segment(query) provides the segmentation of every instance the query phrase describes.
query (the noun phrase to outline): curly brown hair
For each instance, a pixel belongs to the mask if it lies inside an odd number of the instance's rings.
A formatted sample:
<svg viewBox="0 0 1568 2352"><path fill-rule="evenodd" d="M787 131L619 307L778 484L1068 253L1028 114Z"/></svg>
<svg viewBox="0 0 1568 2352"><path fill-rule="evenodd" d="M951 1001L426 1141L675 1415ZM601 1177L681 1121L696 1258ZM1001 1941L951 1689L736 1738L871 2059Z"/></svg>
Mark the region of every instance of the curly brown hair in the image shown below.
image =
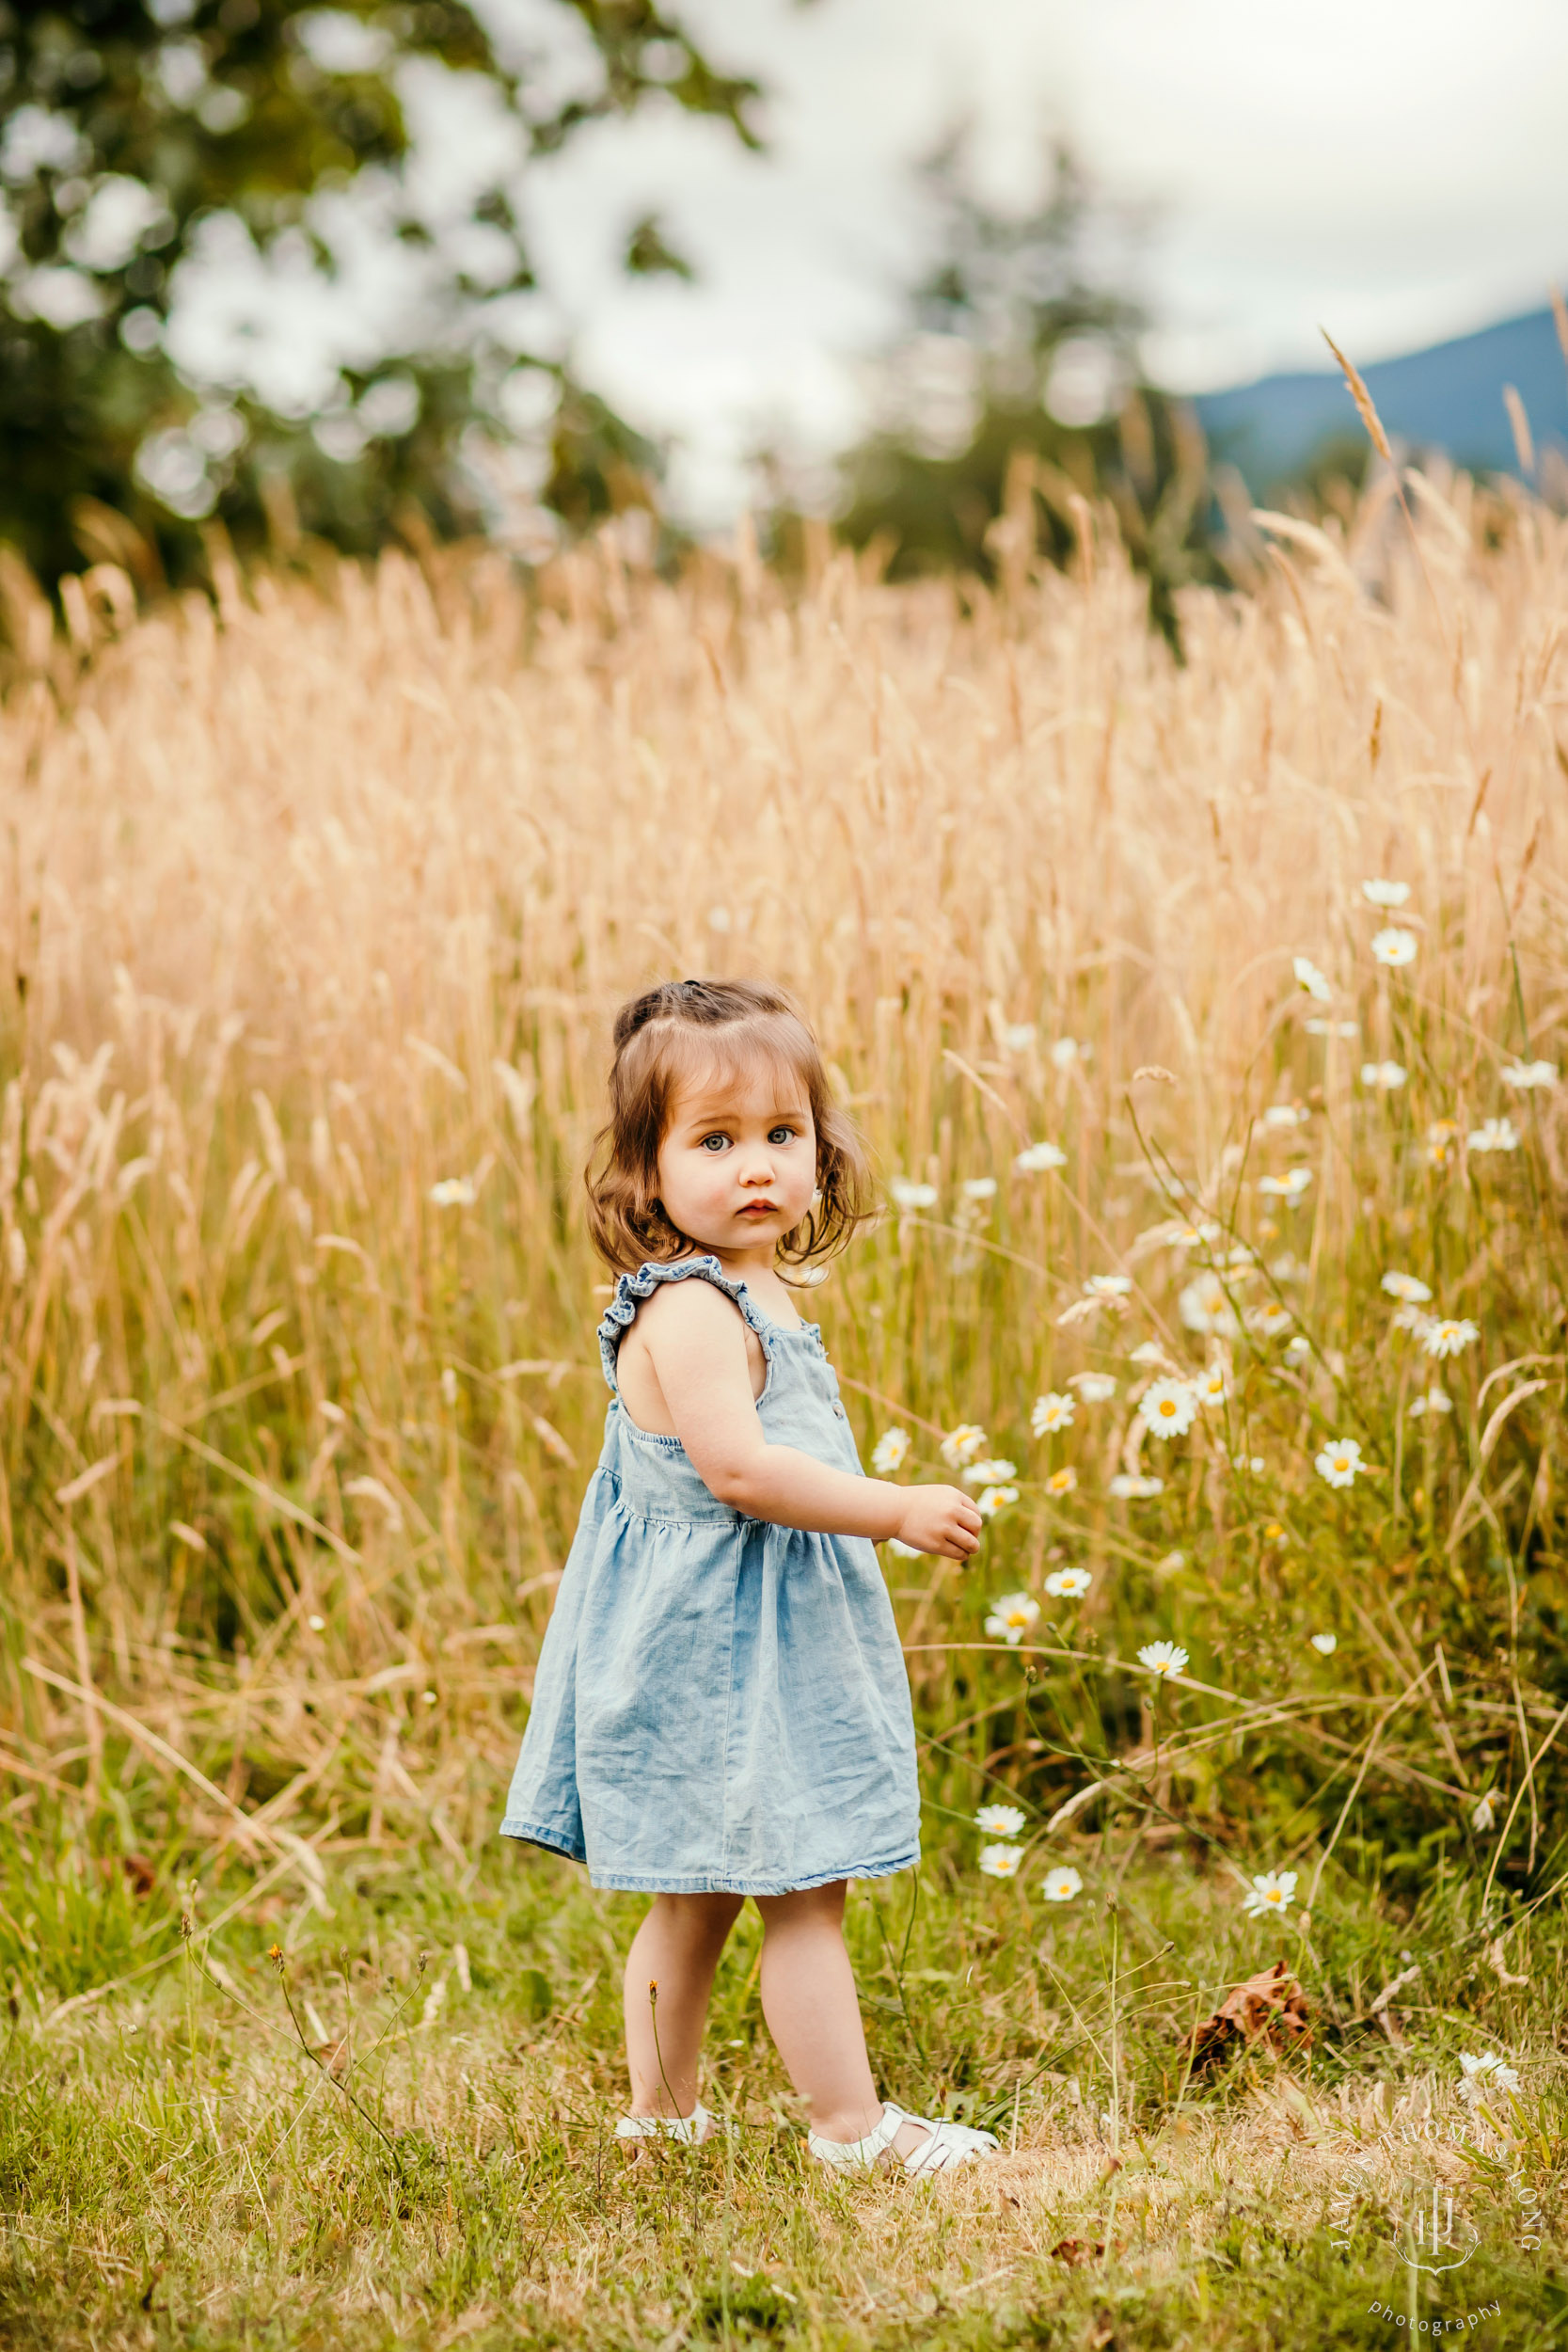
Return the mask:
<svg viewBox="0 0 1568 2352"><path fill-rule="evenodd" d="M643 1262L673 1259L699 1246L669 1220L657 1197L657 1157L676 1096L688 1079L768 1066L786 1068L807 1093L816 1133L817 1194L806 1217L779 1243L784 1263L800 1265L835 1254L873 1212L864 1147L852 1121L833 1102L819 1047L800 1008L784 991L768 982L690 979L662 984L622 1005L612 1026L614 1056L609 1080L610 1117L595 1137L584 1172L590 1229L595 1247L612 1270L634 1271Z"/></svg>

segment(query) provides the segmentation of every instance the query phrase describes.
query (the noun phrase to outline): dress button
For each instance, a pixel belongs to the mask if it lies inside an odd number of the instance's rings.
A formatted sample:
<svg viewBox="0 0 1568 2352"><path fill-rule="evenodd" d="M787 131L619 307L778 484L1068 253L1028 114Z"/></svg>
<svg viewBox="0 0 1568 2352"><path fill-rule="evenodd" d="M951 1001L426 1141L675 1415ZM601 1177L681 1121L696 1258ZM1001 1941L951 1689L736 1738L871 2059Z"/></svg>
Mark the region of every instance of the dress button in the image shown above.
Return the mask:
<svg viewBox="0 0 1568 2352"><path fill-rule="evenodd" d="M846 1409L841 1400L834 1398L832 1409L835 1415L841 1419L847 1419Z"/></svg>

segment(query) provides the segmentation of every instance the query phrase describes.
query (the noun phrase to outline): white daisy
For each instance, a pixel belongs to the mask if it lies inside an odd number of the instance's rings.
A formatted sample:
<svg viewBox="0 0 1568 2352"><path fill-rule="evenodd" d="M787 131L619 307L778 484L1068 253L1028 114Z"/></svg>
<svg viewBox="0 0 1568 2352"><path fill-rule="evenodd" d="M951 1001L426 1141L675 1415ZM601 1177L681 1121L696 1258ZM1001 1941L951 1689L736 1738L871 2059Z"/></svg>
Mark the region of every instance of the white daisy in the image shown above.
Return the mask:
<svg viewBox="0 0 1568 2352"><path fill-rule="evenodd" d="M1456 1121L1442 1118L1428 1126L1426 1140L1426 1155L1429 1166L1440 1168L1450 1164L1454 1157L1458 1130Z"/></svg>
<svg viewBox="0 0 1568 2352"><path fill-rule="evenodd" d="M1375 960L1384 967L1393 969L1402 968L1413 962L1418 953L1418 941L1413 932L1399 927L1389 927L1375 933L1371 942L1371 949Z"/></svg>
<svg viewBox="0 0 1568 2352"><path fill-rule="evenodd" d="M1019 1173L1030 1174L1058 1169L1067 1166L1067 1154L1053 1143L1041 1140L1027 1146L1017 1154L1012 1165Z"/></svg>
<svg viewBox="0 0 1568 2352"><path fill-rule="evenodd" d="M1046 1594L1053 1598L1080 1598L1090 1587L1092 1581L1091 1573L1082 1568L1067 1568L1054 1571L1046 1578L1044 1587Z"/></svg>
<svg viewBox="0 0 1568 2352"><path fill-rule="evenodd" d="M1200 1219L1196 1221L1179 1222L1159 1230L1163 1240L1183 1248L1211 1245L1222 1236L1223 1227L1212 1219Z"/></svg>
<svg viewBox="0 0 1568 2352"><path fill-rule="evenodd" d="M1303 1334L1295 1334L1286 1343L1283 1353L1287 1361L1294 1365L1304 1362L1310 1354L1310 1343Z"/></svg>
<svg viewBox="0 0 1568 2352"><path fill-rule="evenodd" d="M1026 1053L1034 1043L1037 1029L1034 1023L1014 1023L1004 1025L1001 1031L1001 1043L1007 1053Z"/></svg>
<svg viewBox="0 0 1568 2352"><path fill-rule="evenodd" d="M1045 1492L1053 1496L1062 1496L1075 1491L1078 1484L1077 1471L1069 1466L1064 1466L1052 1472L1044 1482Z"/></svg>
<svg viewBox="0 0 1568 2352"><path fill-rule="evenodd" d="M1305 955L1296 955L1292 961L1293 975L1298 984L1308 995L1321 1002L1330 1002L1333 996L1333 990L1324 974Z"/></svg>
<svg viewBox="0 0 1568 2352"><path fill-rule="evenodd" d="M1185 1648L1165 1640L1145 1645L1137 1653L1139 1661L1160 1678L1180 1675L1188 1664L1188 1653Z"/></svg>
<svg viewBox="0 0 1568 2352"><path fill-rule="evenodd" d="M978 1856L978 1868L983 1875L1000 1879L1010 1879L1018 1873L1022 1858L1022 1850L1017 1846L994 1844L982 1848Z"/></svg>
<svg viewBox="0 0 1568 2352"><path fill-rule="evenodd" d="M1453 1407L1452 1401L1441 1387L1433 1386L1412 1401L1407 1409L1409 1418L1451 1414Z"/></svg>
<svg viewBox="0 0 1568 2352"><path fill-rule="evenodd" d="M463 1176L441 1180L431 1186L428 1197L433 1204L441 1208L473 1206L478 1196L472 1178Z"/></svg>
<svg viewBox="0 0 1568 2352"><path fill-rule="evenodd" d="M993 1518L1019 1499L1019 1487L1009 1485L994 1485L986 1486L978 1496L976 1506L983 1518Z"/></svg>
<svg viewBox="0 0 1568 2352"><path fill-rule="evenodd" d="M1262 1115L1262 1125L1269 1130L1283 1130L1291 1129L1307 1123L1311 1115L1310 1110L1305 1104L1288 1103L1276 1103L1266 1107Z"/></svg>
<svg viewBox="0 0 1568 2352"><path fill-rule="evenodd" d="M1279 1300L1266 1300L1248 1310L1245 1316L1245 1327L1254 1335L1267 1338L1276 1337L1288 1330L1294 1319L1290 1311Z"/></svg>
<svg viewBox="0 0 1568 2352"><path fill-rule="evenodd" d="M1377 1090L1389 1090L1401 1089L1407 1083L1408 1073L1404 1067L1391 1059L1379 1062L1367 1062L1362 1065L1360 1074L1362 1086Z"/></svg>
<svg viewBox="0 0 1568 2352"><path fill-rule="evenodd" d="M888 1193L895 1205L901 1213L934 1207L939 1200L939 1188L929 1184L916 1182L895 1175L888 1181Z"/></svg>
<svg viewBox="0 0 1568 2352"><path fill-rule="evenodd" d="M1292 1202L1299 1200L1309 1187L1313 1180L1311 1170L1302 1167L1293 1167L1283 1177L1266 1176L1259 1179L1258 1189L1263 1195L1281 1199Z"/></svg>
<svg viewBox="0 0 1568 2352"><path fill-rule="evenodd" d="M1543 1058L1526 1062L1516 1058L1513 1063L1504 1065L1499 1073L1502 1083L1513 1090L1545 1089L1555 1087L1558 1081L1558 1065Z"/></svg>
<svg viewBox="0 0 1568 2352"><path fill-rule="evenodd" d="M1118 1473L1108 1482L1108 1491L1115 1500L1149 1500L1164 1492L1164 1482L1159 1476Z"/></svg>
<svg viewBox="0 0 1568 2352"><path fill-rule="evenodd" d="M1332 1486L1338 1488L1353 1486L1356 1477L1366 1467L1362 1460L1359 1441L1352 1439L1335 1439L1324 1447L1315 1457L1315 1467L1320 1476Z"/></svg>
<svg viewBox="0 0 1568 2352"><path fill-rule="evenodd" d="M989 1638L1005 1640L1009 1645L1017 1646L1038 1621L1040 1612L1038 1603L1028 1594L1013 1593L1003 1597L993 1603L991 1613L985 1620L984 1630Z"/></svg>
<svg viewBox="0 0 1568 2352"><path fill-rule="evenodd" d="M1438 1359L1457 1356L1480 1338L1479 1327L1470 1319L1430 1319L1421 1338L1422 1346L1428 1355Z"/></svg>
<svg viewBox="0 0 1568 2352"><path fill-rule="evenodd" d="M985 1836L1001 1838L1017 1838L1026 1826L1026 1816L1022 1810L1006 1804L990 1804L979 1808L974 1818L975 1825Z"/></svg>
<svg viewBox="0 0 1568 2352"><path fill-rule="evenodd" d="M1071 1866L1058 1866L1048 1872L1043 1880L1041 1890L1046 1899L1055 1902L1064 1902L1071 1899L1081 1892L1083 1883L1080 1875Z"/></svg>
<svg viewBox="0 0 1568 2352"><path fill-rule="evenodd" d="M1410 896L1410 885L1402 882L1378 878L1364 880L1361 885L1362 894L1367 902L1381 909L1390 910L1404 906Z"/></svg>
<svg viewBox="0 0 1568 2352"><path fill-rule="evenodd" d="M1227 1295L1225 1284L1217 1274L1206 1270L1182 1287L1178 1295L1178 1312L1183 1327L1200 1334L1234 1335L1240 1327L1235 1311Z"/></svg>
<svg viewBox="0 0 1568 2352"><path fill-rule="evenodd" d="M1386 1270L1381 1278L1381 1288L1387 1295L1402 1302L1410 1304L1426 1304L1433 1296L1431 1288L1420 1279L1407 1273L1396 1270Z"/></svg>
<svg viewBox="0 0 1568 2352"><path fill-rule="evenodd" d="M1164 1378L1153 1381L1139 1401L1139 1416L1153 1433L1166 1438L1185 1433L1191 1426L1196 1411L1196 1400L1188 1382L1173 1378Z"/></svg>
<svg viewBox="0 0 1568 2352"><path fill-rule="evenodd" d="M1479 1834L1488 1834L1495 1825L1497 1798L1496 1791L1488 1791L1479 1801L1470 1815L1471 1827Z"/></svg>
<svg viewBox="0 0 1568 2352"><path fill-rule="evenodd" d="M1293 1900L1298 1874L1293 1871L1261 1873L1255 1876L1243 1898L1243 1907L1249 1916L1286 1913Z"/></svg>
<svg viewBox="0 0 1568 2352"><path fill-rule="evenodd" d="M873 1473L880 1477L890 1476L903 1466L911 1452L911 1441L908 1434L903 1428L895 1427L885 1432L879 1437L871 1454L870 1464Z"/></svg>
<svg viewBox="0 0 1568 2352"><path fill-rule="evenodd" d="M1085 1295L1101 1298L1121 1298L1131 1294L1133 1286L1131 1277L1115 1273L1094 1275L1085 1279L1083 1286Z"/></svg>
<svg viewBox="0 0 1568 2352"><path fill-rule="evenodd" d="M1017 1465L1005 1457L991 1457L966 1466L961 1472L964 1481L980 1486L1002 1486L1016 1478Z"/></svg>
<svg viewBox="0 0 1568 2352"><path fill-rule="evenodd" d="M1070 1376L1069 1386L1076 1391L1079 1399L1087 1406L1109 1401L1117 1393L1117 1382L1115 1376L1101 1372L1087 1371Z"/></svg>
<svg viewBox="0 0 1568 2352"><path fill-rule="evenodd" d="M1036 1399L1031 1411L1031 1429L1037 1438L1065 1429L1071 1425L1074 1416L1076 1398L1053 1391Z"/></svg>
<svg viewBox="0 0 1568 2352"><path fill-rule="evenodd" d="M1423 1307L1409 1301L1397 1307L1390 1318L1390 1328L1408 1332L1423 1342L1434 1320Z"/></svg>
<svg viewBox="0 0 1568 2352"><path fill-rule="evenodd" d="M1306 1020L1304 1026L1307 1034L1324 1037L1333 1037L1344 1040L1355 1040L1359 1035L1359 1024L1353 1020L1331 1021L1315 1017Z"/></svg>
<svg viewBox="0 0 1568 2352"><path fill-rule="evenodd" d="M959 1424L942 1438L939 1449L942 1459L950 1468L958 1469L984 1456L987 1442L987 1434L978 1424Z"/></svg>
<svg viewBox="0 0 1568 2352"><path fill-rule="evenodd" d="M1311 1645L1322 1655L1325 1657L1331 1656L1337 1648L1337 1636L1331 1632L1321 1632L1311 1635L1310 1640Z"/></svg>
<svg viewBox="0 0 1568 2352"><path fill-rule="evenodd" d="M1054 1041L1050 1049L1050 1058L1056 1071L1065 1073L1082 1061L1085 1061L1092 1057L1092 1047L1087 1043L1064 1037Z"/></svg>
<svg viewBox="0 0 1568 2352"><path fill-rule="evenodd" d="M1484 2052L1478 2055L1461 2054L1462 2077L1458 2088L1462 2098L1471 2106L1477 2105L1492 2090L1516 2093L1521 2090L1520 2076L1497 2053Z"/></svg>
<svg viewBox="0 0 1568 2352"><path fill-rule="evenodd" d="M1487 1119L1479 1129L1470 1131L1467 1136L1468 1149L1473 1153L1517 1151L1520 1145L1520 1137L1509 1117Z"/></svg>
<svg viewBox="0 0 1568 2352"><path fill-rule="evenodd" d="M998 1188L995 1178L982 1177L964 1181L959 1189L964 1199L974 1202L982 1202L994 1198Z"/></svg>
<svg viewBox="0 0 1568 2352"><path fill-rule="evenodd" d="M1223 1406L1230 1392L1230 1375L1223 1362L1215 1362L1190 1383L1191 1391L1200 1407L1214 1408Z"/></svg>

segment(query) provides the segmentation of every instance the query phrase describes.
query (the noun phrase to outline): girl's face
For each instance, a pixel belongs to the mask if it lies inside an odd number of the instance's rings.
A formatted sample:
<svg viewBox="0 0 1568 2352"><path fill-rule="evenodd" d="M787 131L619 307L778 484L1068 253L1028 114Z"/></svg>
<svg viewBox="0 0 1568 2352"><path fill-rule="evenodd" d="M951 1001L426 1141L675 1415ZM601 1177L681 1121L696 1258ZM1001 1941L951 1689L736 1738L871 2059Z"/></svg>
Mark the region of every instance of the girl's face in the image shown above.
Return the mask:
<svg viewBox="0 0 1568 2352"><path fill-rule="evenodd" d="M773 1246L806 1216L816 1183L816 1136L805 1088L785 1068L730 1073L718 1072L681 1089L674 1102L657 1160L658 1197L670 1221L700 1246L720 1252L760 1251L770 1262Z"/></svg>

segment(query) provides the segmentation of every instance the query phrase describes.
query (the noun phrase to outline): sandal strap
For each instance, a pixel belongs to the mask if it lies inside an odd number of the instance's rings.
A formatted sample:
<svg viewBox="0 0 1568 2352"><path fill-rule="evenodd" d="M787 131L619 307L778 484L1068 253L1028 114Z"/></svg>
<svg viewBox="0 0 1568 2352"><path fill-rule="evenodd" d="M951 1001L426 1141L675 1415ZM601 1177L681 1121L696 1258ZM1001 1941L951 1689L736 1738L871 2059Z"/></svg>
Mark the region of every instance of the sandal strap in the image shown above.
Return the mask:
<svg viewBox="0 0 1568 2352"><path fill-rule="evenodd" d="M927 2137L903 2160L906 2170L912 2177L932 2174L996 2152L1000 2144L993 2134L945 2120L936 2121L911 2117L926 2130Z"/></svg>
<svg viewBox="0 0 1568 2352"><path fill-rule="evenodd" d="M719 2132L733 2132L733 2125L722 2123L698 2100L690 2116L671 2118L648 2115L627 2115L619 2120L615 2127L615 2137L625 2140L663 2137L685 2143L702 2143Z"/></svg>
<svg viewBox="0 0 1568 2352"><path fill-rule="evenodd" d="M844 2143L829 2140L814 2133L808 2133L808 2146L812 2154L819 2160L834 2166L868 2168L873 2165L891 2145L900 2126L907 2121L915 2121L892 2103L886 2103L879 2122L870 2134L855 2141Z"/></svg>

